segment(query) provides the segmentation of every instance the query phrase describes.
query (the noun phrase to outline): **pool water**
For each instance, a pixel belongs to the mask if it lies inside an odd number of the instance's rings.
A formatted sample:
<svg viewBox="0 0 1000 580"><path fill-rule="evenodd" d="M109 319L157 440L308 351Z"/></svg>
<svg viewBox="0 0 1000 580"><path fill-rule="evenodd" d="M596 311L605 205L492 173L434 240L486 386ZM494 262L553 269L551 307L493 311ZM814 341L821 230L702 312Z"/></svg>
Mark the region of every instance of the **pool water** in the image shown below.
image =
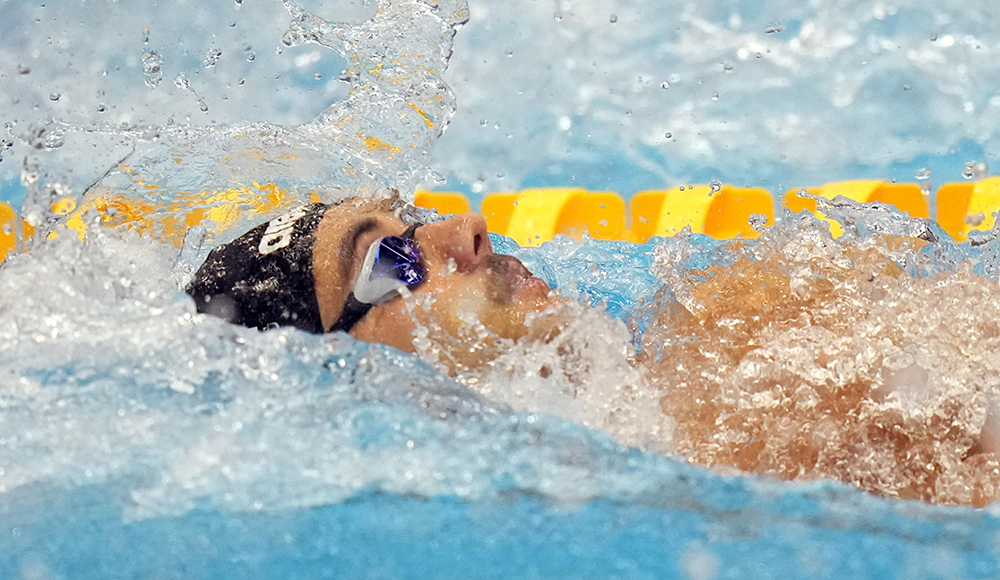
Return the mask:
<svg viewBox="0 0 1000 580"><path fill-rule="evenodd" d="M521 248L499 235L491 240L568 296L572 325L552 350L515 345L494 374L450 378L436 367L432 344L417 357L339 335L318 337L287 329L258 333L199 315L179 288L209 248L258 218L247 214L227 229L189 237L182 249L145 237L90 228L85 245L69 234L38 242L0 267L0 576L14 578L608 577L613 578L980 578L1000 576L997 511L878 497L829 479L790 481L694 466L673 452L672 419L660 412L659 391L621 388L646 383L635 365L635 343L652 349L658 304L686 304L691 272L749 257L789 268L838 262L839 251L870 250L899 266L919 287L976 274L994 285L999 275L996 230L955 245L935 226L883 209L837 202L826 209L848 232L835 242L821 221L788 214L753 244L736 246L689 233L643 245L559 238L538 248ZM215 191L254 180L333 199L386 186L451 183L471 194L551 181L636 190L658 180L714 177L769 186L794 179L850 177L876 165L885 177L930 159L939 174L953 167L957 155L991 155L993 127L957 121L989 107L990 49L987 8L959 11L931 2L913 9L845 3L836 10L785 4L733 12L723 3L663 8L680 30L655 51L660 3L524 2L509 21L477 3L469 13L464 2L234 3L218 11L196 6L170 17L156 1L144 6L20 3L0 2L25 42L0 48L0 60L17 72L0 76L15 145L5 152L3 200L18 202L42 230L59 228L49 202L104 186L166 205L194 191ZM970 408L983 409L997 387L988 381L993 343L985 340L946 360L969 367ZM892 123L869 124L899 107L887 88L915 98ZM931 373L926 383L943 402L957 393ZM902 249L879 242L885 235L931 243ZM110 20L126 40L85 33ZM508 66L534 88L495 81ZM532 47L550 32L563 40L548 52ZM770 115L767 100L785 95L789 106ZM919 355L921 328L902 328ZM916 314L929 317L939 309L913 299ZM854 63L870 53L873 81ZM960 310L993 320L979 302ZM658 99L683 91L667 114ZM507 103L499 116L482 112L493 101ZM949 78L956 94L928 86ZM539 61L569 72L543 74ZM540 377L542 364L565 372ZM810 149L821 129L831 138Z"/></svg>

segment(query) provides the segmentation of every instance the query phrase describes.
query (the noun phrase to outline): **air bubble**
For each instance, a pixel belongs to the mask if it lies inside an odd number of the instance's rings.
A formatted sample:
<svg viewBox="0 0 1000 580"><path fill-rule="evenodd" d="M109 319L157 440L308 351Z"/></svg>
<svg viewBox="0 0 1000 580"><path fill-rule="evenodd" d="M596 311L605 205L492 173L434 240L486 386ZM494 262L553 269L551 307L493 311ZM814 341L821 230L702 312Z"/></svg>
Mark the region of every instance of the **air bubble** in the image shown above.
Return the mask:
<svg viewBox="0 0 1000 580"><path fill-rule="evenodd" d="M671 87L670 86L669 82L665 81L664 81L660 83L660 88L664 89L668 89Z"/></svg>
<svg viewBox="0 0 1000 580"><path fill-rule="evenodd" d="M727 62L723 64L723 70L728 73L729 73L733 72L734 68L733 64L728 62Z"/></svg>
<svg viewBox="0 0 1000 580"><path fill-rule="evenodd" d="M51 101L56 102L60 100L61 96L61 94L57 92L52 92L54 93L50 93L49 98Z"/></svg>
<svg viewBox="0 0 1000 580"><path fill-rule="evenodd" d="M504 52L504 54L508 57L513 57L514 53L513 49L511 48L506 48Z"/></svg>
<svg viewBox="0 0 1000 580"><path fill-rule="evenodd" d="M920 181L928 180L932 176L932 171L928 168L919 168L915 174L915 178Z"/></svg>
<svg viewBox="0 0 1000 580"><path fill-rule="evenodd" d="M96 108L97 112L102 113L106 112L106 105L102 103L98 104Z"/></svg>
<svg viewBox="0 0 1000 580"><path fill-rule="evenodd" d="M212 47L208 52L206 58L203 63L204 68L210 68L215 66L222 55L222 50L216 47Z"/></svg>
<svg viewBox="0 0 1000 580"><path fill-rule="evenodd" d="M184 73L180 73L175 77L174 82L175 86L183 90L190 89L190 82Z"/></svg>
<svg viewBox="0 0 1000 580"><path fill-rule="evenodd" d="M712 100L714 101L718 101L719 99L719 93L717 92L713 92L712 96Z"/></svg>
<svg viewBox="0 0 1000 580"><path fill-rule="evenodd" d="M209 108L207 104L204 100L199 100L199 109L203 112L208 112Z"/></svg>
<svg viewBox="0 0 1000 580"><path fill-rule="evenodd" d="M238 85L240 86L244 85L246 79L241 77L237 82Z"/></svg>
<svg viewBox="0 0 1000 580"><path fill-rule="evenodd" d="M719 180L715 179L710 182L710 196L721 192L722 185Z"/></svg>
<svg viewBox="0 0 1000 580"><path fill-rule="evenodd" d="M251 51L247 54L246 58L247 62L254 62L256 56L255 52Z"/></svg>
<svg viewBox="0 0 1000 580"><path fill-rule="evenodd" d="M609 19L611 24L613 24L617 23L618 19L618 16L615 14L611 14Z"/></svg>
<svg viewBox="0 0 1000 580"><path fill-rule="evenodd" d="M5 222L0 230L3 234L8 235L8 236L13 234L13 228L11 223L9 222Z"/></svg>
<svg viewBox="0 0 1000 580"><path fill-rule="evenodd" d="M162 80L163 73L162 71L163 57L154 50L145 50L142 55L143 75L146 86L150 88L154 88L158 86Z"/></svg>
<svg viewBox="0 0 1000 580"><path fill-rule="evenodd" d="M666 132L664 135L666 139L671 139L672 137L672 133L670 132Z"/></svg>
<svg viewBox="0 0 1000 580"><path fill-rule="evenodd" d="M784 26L780 23L776 23L769 26L765 29L765 33L769 35L779 33L784 30Z"/></svg>

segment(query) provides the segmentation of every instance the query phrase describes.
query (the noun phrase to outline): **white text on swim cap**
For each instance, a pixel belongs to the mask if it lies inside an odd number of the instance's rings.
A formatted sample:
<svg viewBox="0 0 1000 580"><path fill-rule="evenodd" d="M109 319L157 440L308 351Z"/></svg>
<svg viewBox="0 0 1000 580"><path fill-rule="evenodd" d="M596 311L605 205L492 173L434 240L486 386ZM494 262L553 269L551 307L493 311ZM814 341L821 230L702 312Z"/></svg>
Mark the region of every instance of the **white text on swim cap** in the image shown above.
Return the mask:
<svg viewBox="0 0 1000 580"><path fill-rule="evenodd" d="M292 234L295 222L307 214L306 206L301 206L283 215L276 218L269 222L264 234L258 246L258 250L261 255L267 255L288 246L291 241Z"/></svg>

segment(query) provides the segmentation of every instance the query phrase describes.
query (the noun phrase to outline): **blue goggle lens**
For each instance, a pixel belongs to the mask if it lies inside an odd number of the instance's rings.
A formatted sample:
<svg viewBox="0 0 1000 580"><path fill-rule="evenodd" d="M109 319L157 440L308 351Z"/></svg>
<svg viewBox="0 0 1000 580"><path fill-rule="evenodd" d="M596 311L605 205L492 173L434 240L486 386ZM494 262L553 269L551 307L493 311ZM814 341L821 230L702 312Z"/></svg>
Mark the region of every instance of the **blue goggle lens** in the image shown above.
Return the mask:
<svg viewBox="0 0 1000 580"><path fill-rule="evenodd" d="M393 277L411 288L421 283L426 275L426 269L420 261L420 255L415 241L409 231L410 236L388 236L382 239L369 277L370 280Z"/></svg>

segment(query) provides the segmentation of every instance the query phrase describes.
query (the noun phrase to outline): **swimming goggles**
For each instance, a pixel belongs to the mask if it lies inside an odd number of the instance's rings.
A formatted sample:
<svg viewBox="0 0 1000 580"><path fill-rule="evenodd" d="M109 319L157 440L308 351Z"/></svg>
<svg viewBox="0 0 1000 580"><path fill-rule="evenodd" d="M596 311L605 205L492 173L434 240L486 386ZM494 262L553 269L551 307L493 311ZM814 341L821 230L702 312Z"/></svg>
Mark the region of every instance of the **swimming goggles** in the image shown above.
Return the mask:
<svg viewBox="0 0 1000 580"><path fill-rule="evenodd" d="M414 238L415 230L423 224L411 225L401 236L385 236L374 241L370 246L363 261L352 292L347 297L341 315L329 330L348 332L376 305L390 300L401 294L404 288L412 291L426 279L426 268L421 261L420 251Z"/></svg>

